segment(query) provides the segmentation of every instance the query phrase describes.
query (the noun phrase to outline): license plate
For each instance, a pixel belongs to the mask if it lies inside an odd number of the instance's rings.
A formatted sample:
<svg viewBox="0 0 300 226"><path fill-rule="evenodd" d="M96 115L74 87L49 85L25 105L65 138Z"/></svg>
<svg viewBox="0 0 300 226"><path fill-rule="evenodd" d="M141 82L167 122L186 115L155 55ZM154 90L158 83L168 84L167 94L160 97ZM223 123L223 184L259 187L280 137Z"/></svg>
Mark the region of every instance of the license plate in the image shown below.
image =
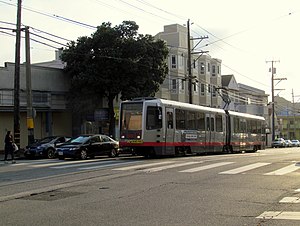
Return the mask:
<svg viewBox="0 0 300 226"><path fill-rule="evenodd" d="M64 152L60 151L59 150L58 155L63 155L63 153Z"/></svg>

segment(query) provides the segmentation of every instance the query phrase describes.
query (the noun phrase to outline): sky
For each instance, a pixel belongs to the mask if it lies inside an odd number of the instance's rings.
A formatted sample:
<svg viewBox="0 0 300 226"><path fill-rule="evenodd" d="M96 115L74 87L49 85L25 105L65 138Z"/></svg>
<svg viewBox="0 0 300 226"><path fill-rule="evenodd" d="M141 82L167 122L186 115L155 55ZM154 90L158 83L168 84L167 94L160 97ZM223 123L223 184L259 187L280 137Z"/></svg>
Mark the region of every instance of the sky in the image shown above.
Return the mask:
<svg viewBox="0 0 300 226"><path fill-rule="evenodd" d="M213 58L222 59L221 74L234 74L238 83L242 83L262 90L271 95L271 74L269 70L272 60L276 69L275 79L287 78L284 80L274 80L274 93L292 102L300 102L300 94L298 70L300 47L300 0L188 0L184 1L164 0L63 0L42 1L38 0L22 0L22 9L21 24L34 28L31 38L37 41L31 41L31 62L34 63L54 60L55 56L55 48L62 47L72 40L76 41L79 36L89 36L95 31L95 27L105 22L111 22L113 26L121 24L125 20L135 21L139 26L139 33L154 35L163 31L164 25L175 24L185 25L190 18L191 23L191 33L192 37L209 36L199 44L199 49L206 51ZM4 62L15 62L15 34L6 28L15 29L17 10L17 0L0 0L0 41L1 45L0 58L0 67L4 67ZM25 62L25 50L24 39L21 41L21 62Z"/></svg>

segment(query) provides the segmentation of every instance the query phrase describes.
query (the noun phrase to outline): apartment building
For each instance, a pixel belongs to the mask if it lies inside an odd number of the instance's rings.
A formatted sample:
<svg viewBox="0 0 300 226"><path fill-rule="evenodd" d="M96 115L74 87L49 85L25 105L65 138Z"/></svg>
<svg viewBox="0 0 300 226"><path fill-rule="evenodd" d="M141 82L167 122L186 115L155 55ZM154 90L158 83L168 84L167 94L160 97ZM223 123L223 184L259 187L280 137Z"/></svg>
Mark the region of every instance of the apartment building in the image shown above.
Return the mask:
<svg viewBox="0 0 300 226"><path fill-rule="evenodd" d="M169 68L169 73L166 79L156 94L156 97L189 103L189 94L190 92L188 87L189 83L187 59L188 55L187 28L178 24L173 24L164 26L164 31L159 33L154 37L164 40L169 48L168 64ZM200 105L220 108L222 104L222 98L216 93L216 87L221 87L221 60L213 58L207 55L192 54L191 64L192 90L192 103ZM191 39L191 49L194 49L194 43Z"/></svg>

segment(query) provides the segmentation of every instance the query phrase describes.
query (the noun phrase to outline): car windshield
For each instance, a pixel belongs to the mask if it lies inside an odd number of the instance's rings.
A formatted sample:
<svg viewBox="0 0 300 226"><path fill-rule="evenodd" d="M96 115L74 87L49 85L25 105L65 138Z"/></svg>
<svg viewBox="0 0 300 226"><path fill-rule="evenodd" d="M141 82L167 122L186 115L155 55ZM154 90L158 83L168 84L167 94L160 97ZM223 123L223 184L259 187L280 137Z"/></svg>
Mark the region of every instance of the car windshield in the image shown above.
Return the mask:
<svg viewBox="0 0 300 226"><path fill-rule="evenodd" d="M69 142L68 140L68 143L75 144L81 144L86 142L90 137L88 136L79 136L75 138L70 140Z"/></svg>

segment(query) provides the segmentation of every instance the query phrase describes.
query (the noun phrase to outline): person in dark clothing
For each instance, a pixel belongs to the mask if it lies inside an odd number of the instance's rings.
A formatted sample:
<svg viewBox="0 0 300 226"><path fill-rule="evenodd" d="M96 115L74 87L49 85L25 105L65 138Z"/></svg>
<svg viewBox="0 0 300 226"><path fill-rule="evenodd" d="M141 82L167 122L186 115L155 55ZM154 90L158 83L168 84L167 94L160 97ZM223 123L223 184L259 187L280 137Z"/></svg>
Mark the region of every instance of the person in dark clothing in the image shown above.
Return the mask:
<svg viewBox="0 0 300 226"><path fill-rule="evenodd" d="M6 164L7 162L7 158L8 154L11 154L12 159L12 163L15 163L14 156L14 148L13 143L14 141L13 136L11 132L12 131L7 131L7 133L5 137L5 156L4 160Z"/></svg>

